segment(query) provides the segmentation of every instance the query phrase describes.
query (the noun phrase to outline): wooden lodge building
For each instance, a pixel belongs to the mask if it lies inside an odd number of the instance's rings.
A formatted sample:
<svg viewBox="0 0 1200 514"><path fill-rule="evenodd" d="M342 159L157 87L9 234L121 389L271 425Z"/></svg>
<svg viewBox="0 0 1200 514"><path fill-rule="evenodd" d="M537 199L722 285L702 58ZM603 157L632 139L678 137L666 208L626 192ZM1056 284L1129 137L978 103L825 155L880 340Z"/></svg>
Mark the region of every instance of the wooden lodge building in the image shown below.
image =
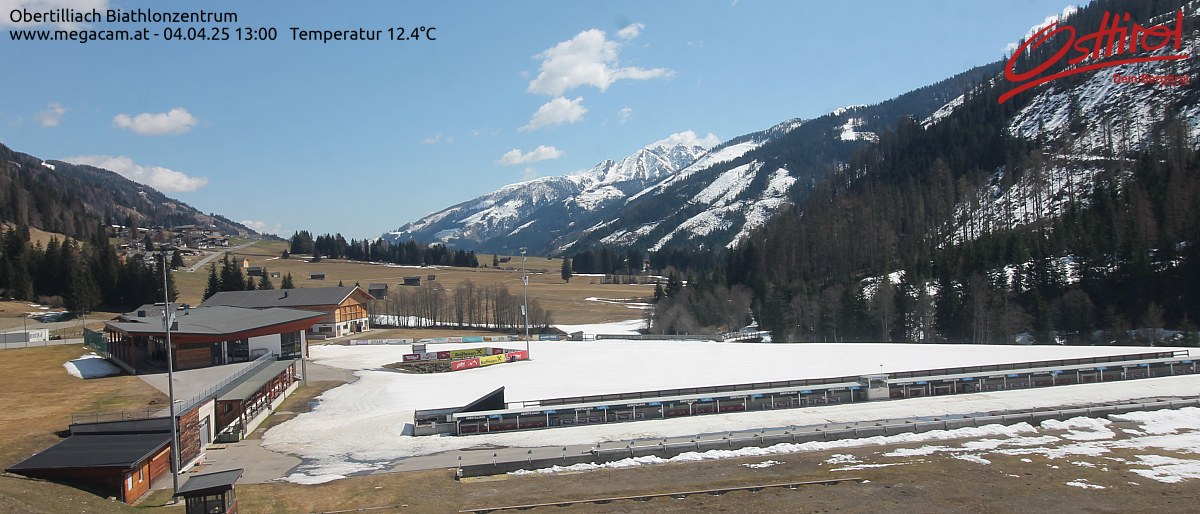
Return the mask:
<svg viewBox="0 0 1200 514"><path fill-rule="evenodd" d="M89 423L72 423L68 429L70 437L6 469L10 473L77 486L104 497L114 497L130 505L150 491L154 482L170 475L171 423L169 414L160 412L156 418ZM178 402L177 415L179 457L184 471L203 460L207 446L215 441L231 442L239 440L259 426L300 384L299 359L276 360L273 356L263 356L226 385L208 393Z"/></svg>
<svg viewBox="0 0 1200 514"><path fill-rule="evenodd" d="M332 338L370 330L368 305L372 298L368 292L357 286L308 288L280 290L269 290L218 292L203 302L200 307L224 306L257 309L280 308L295 309L319 312L324 314L309 330L309 336Z"/></svg>
<svg viewBox="0 0 1200 514"><path fill-rule="evenodd" d="M70 425L68 437L55 445L8 468L8 472L34 478L79 485L92 492L127 503L132 503L149 491L154 480L170 473L170 417L151 419Z"/></svg>
<svg viewBox="0 0 1200 514"><path fill-rule="evenodd" d="M172 357L176 371L250 361L267 354L273 354L282 359L293 359L307 354L306 333L323 315L307 310L277 308L255 309L221 306L202 306L195 308L172 308L171 313L174 320L171 330L172 343L175 349ZM114 364L133 374L165 372L167 367L166 344L162 304L145 305L121 316L120 321L107 322L105 329L108 339L108 352Z"/></svg>

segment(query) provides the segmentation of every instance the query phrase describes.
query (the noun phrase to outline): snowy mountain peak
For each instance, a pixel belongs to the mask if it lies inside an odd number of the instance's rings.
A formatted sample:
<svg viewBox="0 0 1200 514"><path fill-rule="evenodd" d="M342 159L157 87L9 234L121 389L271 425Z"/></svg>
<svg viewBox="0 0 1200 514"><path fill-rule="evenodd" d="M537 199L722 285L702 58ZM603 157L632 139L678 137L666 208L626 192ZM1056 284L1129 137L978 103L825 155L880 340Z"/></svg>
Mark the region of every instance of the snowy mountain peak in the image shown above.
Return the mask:
<svg viewBox="0 0 1200 514"><path fill-rule="evenodd" d="M385 240L404 241L410 238L444 243L451 246L497 250L522 246L539 246L544 243L530 244L522 238L545 238L546 234L571 230L576 226L594 226L594 213L606 207L620 202L649 185L672 175L691 164L721 141L711 133L701 137L689 130L669 135L619 160L605 160L589 169L568 175L544 177L505 186L496 191L432 214L384 235Z"/></svg>

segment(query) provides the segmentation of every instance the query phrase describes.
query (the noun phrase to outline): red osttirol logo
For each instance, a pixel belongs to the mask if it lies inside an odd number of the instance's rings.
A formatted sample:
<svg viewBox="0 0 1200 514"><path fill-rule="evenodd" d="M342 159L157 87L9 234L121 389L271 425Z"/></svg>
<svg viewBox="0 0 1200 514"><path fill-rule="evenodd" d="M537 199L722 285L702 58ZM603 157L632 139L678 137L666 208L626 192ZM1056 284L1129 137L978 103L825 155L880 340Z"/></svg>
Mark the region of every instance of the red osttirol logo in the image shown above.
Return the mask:
<svg viewBox="0 0 1200 514"><path fill-rule="evenodd" d="M1067 64L1074 66L1087 61L1093 61L1142 52L1152 52L1170 45L1177 51L1181 49L1183 24L1183 10L1176 12L1174 28L1165 23L1149 27L1130 22L1130 15L1118 16L1105 11L1098 31L1077 38L1075 27L1052 23L1043 28L1023 43L1010 57L1005 68L1005 78L1018 85L1000 96L997 102L1002 104L1010 98L1026 90L1063 77L1100 69L1140 62L1184 60L1190 56L1185 53L1121 58L1074 67L1045 76L1039 76L1074 51L1075 55L1067 60ZM1029 49L1035 49L1060 34L1065 34L1069 39L1057 52L1044 62L1024 72L1018 73L1015 68L1018 60Z"/></svg>

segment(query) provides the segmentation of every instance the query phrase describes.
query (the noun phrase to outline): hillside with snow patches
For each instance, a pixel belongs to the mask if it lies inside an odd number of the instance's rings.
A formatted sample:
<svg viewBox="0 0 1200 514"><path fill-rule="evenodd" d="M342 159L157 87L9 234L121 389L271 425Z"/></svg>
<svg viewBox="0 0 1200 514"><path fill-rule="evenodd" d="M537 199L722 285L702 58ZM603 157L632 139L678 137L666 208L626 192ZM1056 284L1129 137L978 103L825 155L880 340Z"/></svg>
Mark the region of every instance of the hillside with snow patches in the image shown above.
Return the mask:
<svg viewBox="0 0 1200 514"><path fill-rule="evenodd" d="M1074 203L1087 205L1095 177L1105 169L1129 169L1133 161L1127 156L1158 144L1154 135L1163 133L1164 124L1177 123L1189 147L1200 148L1200 92L1194 87L1164 87L1151 84L1117 84L1112 75L1160 75L1169 69L1158 62L1140 62L1051 82L1040 88L1032 100L1010 118L1006 128L1010 135L1038 142L1046 150L1047 158L1020 173L1007 169L998 169L970 201L959 204L952 219L947 220L946 243L961 243L998 230L1012 229L1060 216ZM964 103L964 95L949 102L923 121L925 127L939 122ZM1200 31L1184 35L1181 52L1196 56L1200 50ZM1172 46L1167 46L1146 55L1159 56L1177 52ZM1169 67L1172 73L1185 73L1190 64ZM1191 9L1185 11L1192 20L1198 19L1198 11ZM985 85L989 87L1004 78L999 75Z"/></svg>

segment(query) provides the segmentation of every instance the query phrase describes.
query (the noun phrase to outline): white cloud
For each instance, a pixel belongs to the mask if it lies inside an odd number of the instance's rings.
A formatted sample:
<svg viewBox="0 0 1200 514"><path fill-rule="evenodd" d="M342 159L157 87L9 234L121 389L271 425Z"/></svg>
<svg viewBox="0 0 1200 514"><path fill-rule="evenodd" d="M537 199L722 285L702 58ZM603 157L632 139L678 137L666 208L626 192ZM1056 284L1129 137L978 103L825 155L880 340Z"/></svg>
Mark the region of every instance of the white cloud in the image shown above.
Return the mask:
<svg viewBox="0 0 1200 514"><path fill-rule="evenodd" d="M539 145L536 149L526 153L523 153L518 149L511 150L503 155L498 162L498 164L505 165L513 165L528 164L541 161L556 159L562 156L563 152L552 146Z"/></svg>
<svg viewBox="0 0 1200 514"><path fill-rule="evenodd" d="M629 40L638 37L643 29L645 28L645 25L641 23L633 23L618 31L618 37L625 40Z"/></svg>
<svg viewBox="0 0 1200 514"><path fill-rule="evenodd" d="M239 223L262 234L268 234L281 235L285 233L281 224L277 223L272 224L268 222L255 220L243 220Z"/></svg>
<svg viewBox="0 0 1200 514"><path fill-rule="evenodd" d="M633 109L629 107L623 107L617 112L619 123L624 124L631 120L633 115Z"/></svg>
<svg viewBox="0 0 1200 514"><path fill-rule="evenodd" d="M721 139L713 133L709 133L703 137L698 137L693 130L687 130L685 131L673 134L655 143L656 145L669 146L681 145L690 146L698 146L706 149L710 149L721 143Z"/></svg>
<svg viewBox="0 0 1200 514"><path fill-rule="evenodd" d="M445 136L441 133L438 133L433 136L427 137L422 140L422 144L427 145L433 145L441 143L446 144L452 144L454 140L453 136Z"/></svg>
<svg viewBox="0 0 1200 514"><path fill-rule="evenodd" d="M621 67L619 63L620 43L606 39L605 33L597 29L592 29L581 32L570 40L561 42L536 56L542 60L539 75L527 86L530 93L559 96L570 89L581 86L592 86L604 91L612 84L620 80L642 80L672 76L674 71L664 68L647 69L635 67Z"/></svg>
<svg viewBox="0 0 1200 514"><path fill-rule="evenodd" d="M50 102L45 109L39 112L35 115L42 127L54 127L58 126L62 118L68 110L57 102Z"/></svg>
<svg viewBox="0 0 1200 514"><path fill-rule="evenodd" d="M151 136L182 134L187 132L199 122L185 108L177 107L163 113L143 113L132 117L126 114L118 114L113 119L113 125L117 127L130 130L140 135Z"/></svg>
<svg viewBox="0 0 1200 514"><path fill-rule="evenodd" d="M521 180L526 181L533 180L539 176L536 170L531 167L527 167L522 171Z"/></svg>
<svg viewBox="0 0 1200 514"><path fill-rule="evenodd" d="M542 127L567 123L574 123L581 120L588 109L582 106L583 97L578 97L573 100L568 100L562 97L558 97L542 105L533 115L529 123L518 130L522 132L535 130Z"/></svg>
<svg viewBox="0 0 1200 514"><path fill-rule="evenodd" d="M31 12L45 12L65 8L88 12L94 9L104 12L108 7L108 0L0 0L0 26L7 25L18 25L28 27L38 24L32 23L15 23L10 18L10 13L15 10L27 10ZM73 28L80 25L73 23L60 23L56 26L67 28Z"/></svg>
<svg viewBox="0 0 1200 514"><path fill-rule="evenodd" d="M121 175L130 180L150 186L164 193L185 192L195 191L208 184L208 179L204 177L190 177L182 172L159 166L144 166L134 163L130 158L122 156L92 155L84 155L73 157L64 158L63 161L82 165L88 165L109 170Z"/></svg>

